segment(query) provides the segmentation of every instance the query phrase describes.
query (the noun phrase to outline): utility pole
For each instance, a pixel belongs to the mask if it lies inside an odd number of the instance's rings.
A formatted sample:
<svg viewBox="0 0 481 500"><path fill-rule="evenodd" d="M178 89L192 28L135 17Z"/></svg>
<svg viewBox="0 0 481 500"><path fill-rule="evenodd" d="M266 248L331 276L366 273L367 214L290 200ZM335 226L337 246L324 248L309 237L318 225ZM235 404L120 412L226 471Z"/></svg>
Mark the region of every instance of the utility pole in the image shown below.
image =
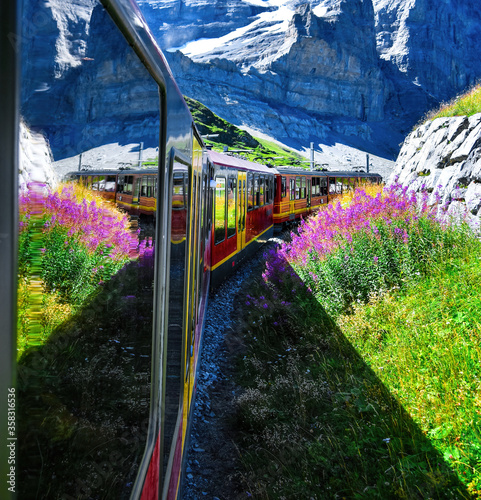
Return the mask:
<svg viewBox="0 0 481 500"><path fill-rule="evenodd" d="M80 153L79 158L78 170L79 172L81 171L82 159L82 153Z"/></svg>
<svg viewBox="0 0 481 500"><path fill-rule="evenodd" d="M370 163L370 159L369 154L366 154L366 172L369 173Z"/></svg>
<svg viewBox="0 0 481 500"><path fill-rule="evenodd" d="M141 168L142 164L142 154L144 143L142 142L140 142L139 153L139 169Z"/></svg>
<svg viewBox="0 0 481 500"><path fill-rule="evenodd" d="M310 144L310 164L311 170L314 170L314 144L312 141Z"/></svg>

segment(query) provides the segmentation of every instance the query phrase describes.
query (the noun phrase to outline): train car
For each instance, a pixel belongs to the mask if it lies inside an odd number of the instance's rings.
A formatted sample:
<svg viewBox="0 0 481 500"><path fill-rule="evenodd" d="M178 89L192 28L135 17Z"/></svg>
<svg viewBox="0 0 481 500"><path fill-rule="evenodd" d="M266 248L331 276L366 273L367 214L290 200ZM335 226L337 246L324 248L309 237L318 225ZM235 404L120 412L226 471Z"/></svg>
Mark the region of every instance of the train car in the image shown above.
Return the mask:
<svg viewBox="0 0 481 500"><path fill-rule="evenodd" d="M5 173L1 199L5 213L0 250L5 282L2 286L2 412L2 429L9 429L11 442L15 444L15 459L10 466L2 448L0 464L4 477L10 477L13 487L1 498L19 498L108 499L178 499L197 377L202 333L210 279L213 168L205 160L201 138L164 57L133 0L105 0L95 3L90 22L95 35L88 43L85 61L72 73L78 80L70 79L66 97L91 111L86 125L75 124L69 135L84 138L79 144L96 154L107 141L109 156L114 147L142 142L158 151L158 170L125 171L114 174L95 170L81 175L86 185L122 205L132 213L155 213L151 233L138 236L139 255L107 278L92 281L96 289L82 302L62 302L49 312L58 318L65 312L69 318L46 330L42 304L46 296L42 265L51 248L41 248L41 233L32 247L38 267L35 276L18 279L19 212L18 199L18 97L18 52L7 36L0 41L2 60L2 119L1 152ZM75 267L68 234L57 250L63 257L54 263L61 268L58 280L65 280ZM20 33L20 2L1 2L2 22L9 23L11 33ZM131 91L140 93L151 115L147 121L124 95L126 77L136 82ZM39 313L23 321L23 309L31 306ZM17 310L17 287L27 298ZM90 84L109 85L109 99L103 92ZM83 211L68 207L70 217L82 217ZM88 280L107 270L97 265ZM17 360L17 340L25 345ZM7 401L15 418L7 419ZM86 228L85 237L93 235L95 228ZM82 285L75 287L76 296L82 296ZM61 292L53 285L49 297ZM40 215L38 203L29 208ZM122 122L117 115L119 109L122 102ZM47 227L40 223L38 232Z"/></svg>
<svg viewBox="0 0 481 500"><path fill-rule="evenodd" d="M308 171L302 168L284 167L278 167L275 182L275 189L274 212L273 219L277 229L294 222L302 217L304 217L317 210L322 204L326 204L328 200L327 178L323 173Z"/></svg>
<svg viewBox="0 0 481 500"><path fill-rule="evenodd" d="M368 183L382 183L382 177L378 174L372 174L360 172L309 171L301 168L285 167L278 167L275 176L275 187L273 221L276 229L281 229L313 213L342 193Z"/></svg>
<svg viewBox="0 0 481 500"><path fill-rule="evenodd" d="M115 202L118 207L135 216L142 215L156 216L157 184L158 169L149 168L140 170L132 169L124 169L120 171L114 170L98 170L90 171L88 170L70 173L67 178L72 180L76 180L89 189L96 191L104 198L110 201Z"/></svg>
<svg viewBox="0 0 481 500"><path fill-rule="evenodd" d="M78 173L78 179L81 184L87 188L97 192L104 198L109 201L115 201L115 196L117 189L117 172L115 171L110 172L103 170L96 171L86 171ZM70 178L74 179L74 175L70 175Z"/></svg>
<svg viewBox="0 0 481 500"><path fill-rule="evenodd" d="M274 177L274 171L266 166L212 151L207 151L207 162L214 173L215 190L214 199L214 221L212 229L211 279L214 286L218 285L245 257L251 255L273 235Z"/></svg>

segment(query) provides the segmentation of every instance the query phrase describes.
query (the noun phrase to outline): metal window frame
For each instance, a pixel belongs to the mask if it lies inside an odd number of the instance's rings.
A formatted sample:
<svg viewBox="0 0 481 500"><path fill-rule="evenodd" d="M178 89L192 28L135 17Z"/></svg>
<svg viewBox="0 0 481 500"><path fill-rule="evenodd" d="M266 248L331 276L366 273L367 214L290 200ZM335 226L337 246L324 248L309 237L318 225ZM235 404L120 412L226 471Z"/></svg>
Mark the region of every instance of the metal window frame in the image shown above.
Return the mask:
<svg viewBox="0 0 481 500"><path fill-rule="evenodd" d="M17 290L18 206L18 157L19 119L20 69L20 33L21 5L17 0L9 0L0 2L0 108L2 112L0 123L0 163L2 167L2 183L0 183L0 204L2 216L0 220L0 275L2 279L0 290L0 335L2 348L0 352L0 437L2 444L0 448L0 476L6 480L11 466L16 467L14 474L18 475L18 464L8 464L10 450L6 445L17 441L8 439L16 436L8 435L8 398L9 390L16 390L16 356ZM4 499L15 498L15 493L8 490L8 483L2 486Z"/></svg>

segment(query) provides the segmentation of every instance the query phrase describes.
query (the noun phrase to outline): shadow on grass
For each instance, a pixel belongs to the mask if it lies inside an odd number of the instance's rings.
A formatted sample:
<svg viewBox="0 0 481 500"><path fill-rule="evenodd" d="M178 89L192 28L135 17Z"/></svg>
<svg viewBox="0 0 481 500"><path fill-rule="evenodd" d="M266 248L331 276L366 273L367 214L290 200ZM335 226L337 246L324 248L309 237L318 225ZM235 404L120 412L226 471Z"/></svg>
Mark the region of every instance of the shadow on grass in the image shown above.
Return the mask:
<svg viewBox="0 0 481 500"><path fill-rule="evenodd" d="M305 286L287 262L278 262L276 272L270 274L270 283L258 282L245 300L243 333L246 337L247 350L241 364L240 380L245 389L238 399L238 424L243 430L242 456L246 469L245 477L250 496L263 499L292 498L314 499L343 498L414 499L441 498L464 499L473 498L426 436L346 338L336 324Z"/></svg>
<svg viewBox="0 0 481 500"><path fill-rule="evenodd" d="M28 348L18 363L18 378L19 492L20 498L71 499L117 499L129 497L138 466L144 450L149 418L152 329L153 279L153 257L147 256L126 266L99 290L77 314L54 331L43 346Z"/></svg>

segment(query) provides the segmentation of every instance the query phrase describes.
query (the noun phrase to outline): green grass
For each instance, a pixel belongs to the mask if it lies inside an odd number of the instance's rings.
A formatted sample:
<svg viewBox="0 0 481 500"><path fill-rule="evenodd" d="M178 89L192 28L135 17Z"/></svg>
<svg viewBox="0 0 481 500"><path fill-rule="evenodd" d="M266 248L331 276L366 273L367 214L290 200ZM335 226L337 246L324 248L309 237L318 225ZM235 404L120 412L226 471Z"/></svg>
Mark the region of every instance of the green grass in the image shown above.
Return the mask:
<svg viewBox="0 0 481 500"><path fill-rule="evenodd" d="M342 320L344 334L372 368L380 379L403 406L460 478L473 490L481 491L481 293L479 287L481 276L481 264L477 255L472 253L461 259L452 259L434 270L433 274L404 291L373 300L371 304L358 308L355 314Z"/></svg>
<svg viewBox="0 0 481 500"><path fill-rule="evenodd" d="M240 155L247 160L274 166L290 165L299 166L309 165L301 163L305 158L300 155L296 152L288 148L280 146L276 143L255 137L218 116L205 106L199 102L185 96L185 99L188 105L200 134L204 136L215 135L218 137L205 137L204 142L208 145L212 146L213 150L222 152L226 146L229 150L243 150Z"/></svg>
<svg viewBox="0 0 481 500"><path fill-rule="evenodd" d="M384 286L360 300L352 293L350 307L328 308L317 290L310 290L286 260L275 263L278 280L272 280L272 268L263 275L269 279L252 284L244 306L245 323L241 329L246 347L239 362L239 380L245 391L238 398L237 426L242 430L241 454L245 469L243 474L247 491L256 499L307 498L322 499L377 499L481 498L481 380L481 293L479 286L481 275L481 243L461 227L450 229L447 240L441 240L443 252L423 252L421 272L410 272L387 291ZM377 237L394 239L386 245L407 245L398 237L380 231ZM349 272L349 280L365 280L365 274ZM337 259L347 248L333 251L332 258ZM362 265L373 258L368 247ZM421 258L413 250L409 258L415 263ZM341 280L337 285L345 291L350 284ZM422 240L430 244L427 225ZM437 228L432 228L432 236L437 238Z"/></svg>
<svg viewBox="0 0 481 500"><path fill-rule="evenodd" d="M471 116L477 113L481 112L481 85L476 85L464 94L456 97L448 103L442 103L440 107L428 113L422 121L424 123L430 120L441 117L466 116Z"/></svg>

